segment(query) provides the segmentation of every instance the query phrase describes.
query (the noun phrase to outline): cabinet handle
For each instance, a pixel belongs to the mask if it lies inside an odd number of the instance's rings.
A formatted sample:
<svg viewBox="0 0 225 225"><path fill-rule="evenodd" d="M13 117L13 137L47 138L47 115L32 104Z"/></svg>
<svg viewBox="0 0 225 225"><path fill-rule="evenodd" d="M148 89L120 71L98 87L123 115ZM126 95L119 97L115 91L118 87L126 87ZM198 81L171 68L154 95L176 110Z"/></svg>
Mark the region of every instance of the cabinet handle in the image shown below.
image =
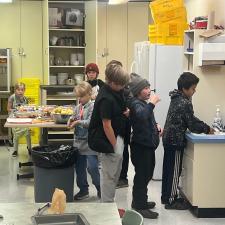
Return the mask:
<svg viewBox="0 0 225 225"><path fill-rule="evenodd" d="M103 52L101 56L103 57L107 57L109 55L108 48L104 48Z"/></svg>
<svg viewBox="0 0 225 225"><path fill-rule="evenodd" d="M25 57L26 55L23 48L19 48L18 53L19 56L21 56Z"/></svg>
<svg viewBox="0 0 225 225"><path fill-rule="evenodd" d="M45 48L45 52L44 50L46 56L47 54L48 56L48 48Z"/></svg>

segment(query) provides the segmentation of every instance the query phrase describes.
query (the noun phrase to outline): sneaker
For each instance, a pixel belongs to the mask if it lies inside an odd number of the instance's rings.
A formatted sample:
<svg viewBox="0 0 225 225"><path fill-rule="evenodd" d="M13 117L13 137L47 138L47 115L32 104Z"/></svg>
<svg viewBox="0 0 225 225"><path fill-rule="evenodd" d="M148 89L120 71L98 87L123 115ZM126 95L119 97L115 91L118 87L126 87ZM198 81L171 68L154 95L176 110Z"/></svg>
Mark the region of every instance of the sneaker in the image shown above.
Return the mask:
<svg viewBox="0 0 225 225"><path fill-rule="evenodd" d="M85 199L89 197L89 193L87 192L83 192L80 191L74 196L74 200L81 200Z"/></svg>
<svg viewBox="0 0 225 225"><path fill-rule="evenodd" d="M19 152L15 151L12 153L12 157L17 157L18 153Z"/></svg>
<svg viewBox="0 0 225 225"><path fill-rule="evenodd" d="M165 209L181 210L186 210L190 208L190 204L184 200L178 199L180 200L176 200L169 204L167 204L165 205Z"/></svg>
<svg viewBox="0 0 225 225"><path fill-rule="evenodd" d="M128 184L128 180L126 179L119 179L119 180L116 187L117 189L120 188L128 187L129 185Z"/></svg>
<svg viewBox="0 0 225 225"><path fill-rule="evenodd" d="M147 205L146 209L153 209L155 207L156 203L154 202L150 202L152 201L148 202L147 201ZM134 209L136 209L134 204L132 202L131 207Z"/></svg>
<svg viewBox="0 0 225 225"><path fill-rule="evenodd" d="M166 201L166 200L161 199L161 204L165 204L163 205L169 204L169 200ZM176 198L175 201L182 202L186 201L185 200L184 198Z"/></svg>
<svg viewBox="0 0 225 225"><path fill-rule="evenodd" d="M156 212L154 212L149 209L144 209L140 210L136 210L137 212L141 214L144 218L152 219L156 219L157 218L159 214Z"/></svg>

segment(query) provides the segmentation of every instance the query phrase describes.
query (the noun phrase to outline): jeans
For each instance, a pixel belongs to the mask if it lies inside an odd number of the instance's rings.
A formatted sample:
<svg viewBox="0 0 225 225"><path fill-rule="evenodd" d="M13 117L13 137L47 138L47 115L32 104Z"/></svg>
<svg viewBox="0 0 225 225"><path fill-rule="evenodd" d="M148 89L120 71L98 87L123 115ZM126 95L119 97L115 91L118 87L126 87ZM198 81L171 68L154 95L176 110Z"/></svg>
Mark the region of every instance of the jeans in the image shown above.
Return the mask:
<svg viewBox="0 0 225 225"><path fill-rule="evenodd" d="M80 190L80 192L87 193L88 193L88 188L89 186L87 180L87 170L91 177L92 181L92 182L95 186L98 192L99 190L100 192L100 176L98 166L98 159L96 155L81 155L79 154L75 165L76 177L76 183Z"/></svg>

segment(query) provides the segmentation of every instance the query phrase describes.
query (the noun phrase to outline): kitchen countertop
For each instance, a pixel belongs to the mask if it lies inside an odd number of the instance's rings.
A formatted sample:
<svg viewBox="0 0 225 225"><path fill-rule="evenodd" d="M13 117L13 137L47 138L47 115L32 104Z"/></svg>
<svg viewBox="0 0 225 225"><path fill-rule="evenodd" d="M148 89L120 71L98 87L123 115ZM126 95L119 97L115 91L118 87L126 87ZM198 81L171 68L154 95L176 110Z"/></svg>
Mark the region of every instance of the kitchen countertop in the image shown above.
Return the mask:
<svg viewBox="0 0 225 225"><path fill-rule="evenodd" d="M82 213L88 221L90 225L121 225L121 220L119 216L117 207L116 203L67 203L67 205L65 213ZM0 203L0 213L4 218L0 220L0 225L30 225L32 224L31 220L31 216L37 213L38 208L43 206L45 204L35 203Z"/></svg>
<svg viewBox="0 0 225 225"><path fill-rule="evenodd" d="M13 128L17 127L24 128L33 128L31 127L40 128L67 128L67 124L57 124L53 122L49 122L33 123L12 123L6 122L4 126L4 127Z"/></svg>
<svg viewBox="0 0 225 225"><path fill-rule="evenodd" d="M74 86L75 85L40 85L40 88L43 89L48 89L46 90L53 89L53 90L58 89L56 90L61 89L68 90L69 89L73 90Z"/></svg>
<svg viewBox="0 0 225 225"><path fill-rule="evenodd" d="M224 143L225 145L225 133L217 135L210 135L202 134L188 133L187 131L186 136L187 140L193 143Z"/></svg>

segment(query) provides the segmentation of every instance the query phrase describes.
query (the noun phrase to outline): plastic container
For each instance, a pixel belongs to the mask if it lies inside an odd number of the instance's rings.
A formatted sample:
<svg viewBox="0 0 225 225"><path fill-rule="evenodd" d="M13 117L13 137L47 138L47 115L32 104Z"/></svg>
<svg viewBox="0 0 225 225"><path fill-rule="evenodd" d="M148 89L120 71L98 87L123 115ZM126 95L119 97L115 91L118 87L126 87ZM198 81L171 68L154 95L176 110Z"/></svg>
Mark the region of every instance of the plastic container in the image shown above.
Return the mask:
<svg viewBox="0 0 225 225"><path fill-rule="evenodd" d="M182 0L158 0L151 2L149 6L150 6L150 10L151 10L153 14L157 12L167 11L175 8L183 7L184 5L184 1Z"/></svg>
<svg viewBox="0 0 225 225"><path fill-rule="evenodd" d="M55 75L50 75L50 84L53 85L57 85L57 76Z"/></svg>
<svg viewBox="0 0 225 225"><path fill-rule="evenodd" d="M172 10L164 11L162 12L158 11L152 14L153 19L156 24L168 22L172 20L176 20L180 22L178 23L187 23L187 15L186 8L184 7L179 7L181 8L170 9Z"/></svg>
<svg viewBox="0 0 225 225"><path fill-rule="evenodd" d="M57 78L59 86L60 85L64 85L65 84L65 80L68 79L68 73L58 73L58 77Z"/></svg>
<svg viewBox="0 0 225 225"><path fill-rule="evenodd" d="M69 115L65 114L67 115L61 114L52 114L52 117L55 123L58 124L66 124L71 116L72 115Z"/></svg>
<svg viewBox="0 0 225 225"><path fill-rule="evenodd" d="M39 144L40 138L40 129L38 128L32 128L30 129L31 139L31 143L34 144ZM26 139L23 135L19 140L19 143L22 144L27 144Z"/></svg>
<svg viewBox="0 0 225 225"><path fill-rule="evenodd" d="M189 26L185 23L169 22L168 23L158 24L149 25L149 39L150 43L154 43L168 45L183 45L184 35L184 29L185 31L188 27Z"/></svg>
<svg viewBox="0 0 225 225"><path fill-rule="evenodd" d="M67 202L73 202L74 177L74 165L76 161L77 155L77 149L71 146L67 145L66 146L62 145L46 145L44 146L39 146L32 148L31 152L32 160L34 164L34 190L35 202L49 202L52 200L52 196L56 187L57 188L64 190L67 198Z"/></svg>
<svg viewBox="0 0 225 225"><path fill-rule="evenodd" d="M77 154L77 149L69 145L45 145L43 146L39 146L33 147L31 153L33 162L35 166L43 168L67 168L71 166L75 163Z"/></svg>
<svg viewBox="0 0 225 225"><path fill-rule="evenodd" d="M76 85L80 84L84 79L84 74L76 74L75 73L74 78Z"/></svg>
<svg viewBox="0 0 225 225"><path fill-rule="evenodd" d="M220 132L223 131L223 124L220 110L220 106L218 105L217 104L216 112L213 122L212 126L216 132Z"/></svg>

